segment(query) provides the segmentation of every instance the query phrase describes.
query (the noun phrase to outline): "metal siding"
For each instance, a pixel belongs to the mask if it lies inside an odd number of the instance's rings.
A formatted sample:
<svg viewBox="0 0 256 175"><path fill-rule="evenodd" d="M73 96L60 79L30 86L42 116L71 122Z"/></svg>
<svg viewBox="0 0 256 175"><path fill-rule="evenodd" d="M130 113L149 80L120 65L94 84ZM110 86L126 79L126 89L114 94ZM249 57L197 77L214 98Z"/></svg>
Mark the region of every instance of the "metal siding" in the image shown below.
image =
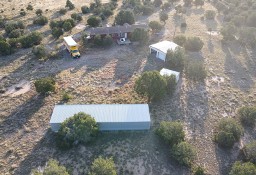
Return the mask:
<svg viewBox="0 0 256 175"><path fill-rule="evenodd" d="M164 61L165 61L166 55L165 53L161 52L159 52L158 58Z"/></svg>
<svg viewBox="0 0 256 175"><path fill-rule="evenodd" d="M113 130L111 131L120 130L146 130L150 129L150 122L126 122L124 123L118 122L114 123L98 123L99 125L100 130L103 131L109 131Z"/></svg>

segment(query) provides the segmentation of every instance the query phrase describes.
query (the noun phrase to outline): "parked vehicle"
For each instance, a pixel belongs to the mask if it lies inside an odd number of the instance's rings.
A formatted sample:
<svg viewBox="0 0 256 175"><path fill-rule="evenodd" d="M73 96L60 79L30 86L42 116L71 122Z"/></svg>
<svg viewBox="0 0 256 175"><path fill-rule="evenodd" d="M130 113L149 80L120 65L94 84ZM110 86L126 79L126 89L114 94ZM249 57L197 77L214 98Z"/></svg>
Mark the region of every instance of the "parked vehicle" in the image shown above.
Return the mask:
<svg viewBox="0 0 256 175"><path fill-rule="evenodd" d="M73 36L67 36L69 37L64 37L64 44L66 48L69 52L72 57L74 58L78 58L80 57L80 53L78 49L78 45L74 40L72 37Z"/></svg>

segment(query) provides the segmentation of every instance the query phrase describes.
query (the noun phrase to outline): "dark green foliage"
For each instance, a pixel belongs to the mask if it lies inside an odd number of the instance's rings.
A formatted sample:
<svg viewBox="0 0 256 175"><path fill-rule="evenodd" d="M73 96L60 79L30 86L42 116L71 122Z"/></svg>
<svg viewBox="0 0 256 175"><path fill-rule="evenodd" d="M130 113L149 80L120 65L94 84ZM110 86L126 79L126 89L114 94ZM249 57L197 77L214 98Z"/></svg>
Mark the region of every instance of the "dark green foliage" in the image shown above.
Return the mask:
<svg viewBox="0 0 256 175"><path fill-rule="evenodd" d="M255 140L251 142L250 143L245 145L244 150L246 154L245 156L246 156L247 161L249 161L255 164L256 162L256 140Z"/></svg>
<svg viewBox="0 0 256 175"><path fill-rule="evenodd" d="M187 27L187 23L186 22L182 22L180 26L182 28L186 28Z"/></svg>
<svg viewBox="0 0 256 175"><path fill-rule="evenodd" d="M162 4L162 0L154 0L153 4L154 4L155 7L160 7Z"/></svg>
<svg viewBox="0 0 256 175"><path fill-rule="evenodd" d="M6 40L1 34L0 37L0 41L6 41Z"/></svg>
<svg viewBox="0 0 256 175"><path fill-rule="evenodd" d="M167 83L164 77L162 77L158 71L147 71L149 72L145 72L136 80L134 90L140 95L145 96L148 98L148 102L153 101L159 100L164 97L164 96L166 93L166 89Z"/></svg>
<svg viewBox="0 0 256 175"><path fill-rule="evenodd" d="M182 165L189 166L191 165L195 157L195 150L189 143L183 142L182 142L178 143L179 144L173 146L171 150L171 156Z"/></svg>
<svg viewBox="0 0 256 175"><path fill-rule="evenodd" d="M11 31L8 35L9 38L18 38L23 35L24 32L23 29L15 29Z"/></svg>
<svg viewBox="0 0 256 175"><path fill-rule="evenodd" d="M73 3L69 0L66 1L66 6L64 6L70 9L68 10L73 10L75 7Z"/></svg>
<svg viewBox="0 0 256 175"><path fill-rule="evenodd" d="M34 46L32 45L37 45L41 43L42 39L42 37L40 33L38 32L33 32L25 36L23 36L20 38L20 42L23 48L28 48Z"/></svg>
<svg viewBox="0 0 256 175"><path fill-rule="evenodd" d="M168 14L164 12L161 12L160 15L160 21L164 22L165 24L165 22L168 18Z"/></svg>
<svg viewBox="0 0 256 175"><path fill-rule="evenodd" d="M167 93L171 95L173 95L173 94L175 91L177 83L176 82L176 76L174 75L170 75L172 76L164 76L165 80L166 78L167 86Z"/></svg>
<svg viewBox="0 0 256 175"><path fill-rule="evenodd" d="M11 48L15 49L16 47L17 49L17 44L19 43L19 39L17 38L10 38L8 41L9 45L10 43Z"/></svg>
<svg viewBox="0 0 256 175"><path fill-rule="evenodd" d="M186 75L190 80L197 81L204 81L205 77L206 79L207 73L207 71L206 73L205 67L202 62L196 61L194 62L190 61L186 66L186 72L185 70Z"/></svg>
<svg viewBox="0 0 256 175"><path fill-rule="evenodd" d="M13 30L18 29L24 29L25 27L24 23L22 21L18 21L16 22L10 22L6 24L5 25L5 30L7 34L11 33Z"/></svg>
<svg viewBox="0 0 256 175"><path fill-rule="evenodd" d="M241 135L243 134L243 130L242 128L234 119L230 118L224 118L219 121L219 122L217 130L218 132L215 136L215 140L219 145L223 147L230 148L234 145L235 142L239 140Z"/></svg>
<svg viewBox="0 0 256 175"><path fill-rule="evenodd" d="M0 28L4 28L5 26L5 21L0 15Z"/></svg>
<svg viewBox="0 0 256 175"><path fill-rule="evenodd" d="M43 16L41 16L37 17L35 20L34 18L33 24L40 25L42 26L47 24L48 22L48 21L47 17Z"/></svg>
<svg viewBox="0 0 256 175"><path fill-rule="evenodd" d="M156 134L158 135L167 143L172 147L174 145L179 143L180 142L184 141L185 136L185 132L184 134L182 123L178 122L171 122L163 121L159 124L161 125L156 129Z"/></svg>
<svg viewBox="0 0 256 175"><path fill-rule="evenodd" d="M27 15L26 14L26 12L24 11L20 11L20 15L23 16Z"/></svg>
<svg viewBox="0 0 256 175"><path fill-rule="evenodd" d="M186 50L194 52L197 52L201 50L204 44L202 40L198 37L188 37L186 40L186 41L184 46Z"/></svg>
<svg viewBox="0 0 256 175"><path fill-rule="evenodd" d="M122 10L120 11L119 12L115 18L115 23L118 25L123 25L125 23L131 24L130 25L135 23L135 20L133 12L128 10Z"/></svg>
<svg viewBox="0 0 256 175"><path fill-rule="evenodd" d="M203 6L204 4L204 0L195 0L194 3L196 6Z"/></svg>
<svg viewBox="0 0 256 175"><path fill-rule="evenodd" d="M73 28L72 27L71 23L66 21L65 23L64 21L63 27L64 31L69 31Z"/></svg>
<svg viewBox="0 0 256 175"><path fill-rule="evenodd" d="M176 71L182 71L184 67L184 65L185 53L183 49L178 47L178 49L177 47L174 51L172 50L168 50L166 56L166 62L169 68Z"/></svg>
<svg viewBox="0 0 256 175"><path fill-rule="evenodd" d="M177 35L173 38L173 42L182 47L183 47L186 41L186 36L182 35Z"/></svg>
<svg viewBox="0 0 256 175"><path fill-rule="evenodd" d="M89 18L88 17L87 24L90 25L92 27L98 27L101 22L101 19L99 17L93 16Z"/></svg>
<svg viewBox="0 0 256 175"><path fill-rule="evenodd" d="M170 2L166 2L162 5L161 9L162 7L162 10L169 10L171 6L171 3Z"/></svg>
<svg viewBox="0 0 256 175"><path fill-rule="evenodd" d="M242 28L239 32L239 41L244 44L247 45L249 45L253 47L256 45L256 37L254 31L255 33L255 28L243 27L245 28Z"/></svg>
<svg viewBox="0 0 256 175"><path fill-rule="evenodd" d="M68 11L64 8L61 8L59 11L60 14L65 15L67 12Z"/></svg>
<svg viewBox="0 0 256 175"><path fill-rule="evenodd" d="M150 5L142 5L144 6L140 5L142 6L136 7L135 8L134 12L135 10L137 14L143 13L141 14L143 15L151 15L154 11L154 7Z"/></svg>
<svg viewBox="0 0 256 175"><path fill-rule="evenodd" d="M256 28L256 21L255 23L256 19L256 12L250 14L249 15L246 21L247 22L247 26Z"/></svg>
<svg viewBox="0 0 256 175"><path fill-rule="evenodd" d="M62 100L67 102L68 101L73 98L71 94L67 92L64 92L62 96Z"/></svg>
<svg viewBox="0 0 256 175"><path fill-rule="evenodd" d="M203 168L200 166L196 166L198 167L193 168L193 175L206 175Z"/></svg>
<svg viewBox="0 0 256 175"><path fill-rule="evenodd" d="M62 26L62 28L65 22L69 22L73 28L74 26L75 28L75 24L76 25L74 20L71 18L69 19L67 19L63 21Z"/></svg>
<svg viewBox="0 0 256 175"><path fill-rule="evenodd" d="M9 45L6 41L0 40L0 55L7 55L11 54L11 48L10 43Z"/></svg>
<svg viewBox="0 0 256 175"><path fill-rule="evenodd" d="M82 13L85 14L90 13L90 8L87 6L82 6L81 9Z"/></svg>
<svg viewBox="0 0 256 175"><path fill-rule="evenodd" d="M233 165L231 170L229 174L230 175L255 175L256 173L256 168L254 164L250 162L242 163L238 161L236 161Z"/></svg>
<svg viewBox="0 0 256 175"><path fill-rule="evenodd" d="M75 20L80 21L82 20L82 18L79 14L75 13L73 13L72 15L71 13L71 18Z"/></svg>
<svg viewBox="0 0 256 175"><path fill-rule="evenodd" d="M234 34L236 33L236 29L234 25L232 23L228 23L230 24L226 24L221 30L221 34L223 35L223 40L226 41L232 40L235 39Z"/></svg>
<svg viewBox="0 0 256 175"><path fill-rule="evenodd" d="M82 112L79 112L79 113L65 120L61 125L58 132L59 138L61 142L58 143L59 146L64 146L59 144L64 143L65 143L70 146L76 142L84 143L88 143L92 141L97 135L99 131L98 125L97 124L94 118L89 115Z"/></svg>
<svg viewBox="0 0 256 175"><path fill-rule="evenodd" d="M238 111L238 116L242 124L246 126L255 126L256 114L256 107L246 106L239 108Z"/></svg>
<svg viewBox="0 0 256 175"><path fill-rule="evenodd" d="M35 175L69 175L69 174L64 166L59 165L59 162L57 160L51 159L47 162L45 169L44 170L42 174L41 172L36 170L32 170L32 173Z"/></svg>
<svg viewBox="0 0 256 175"><path fill-rule="evenodd" d="M33 10L33 6L29 4L26 8L27 10L31 10L32 11Z"/></svg>
<svg viewBox="0 0 256 175"><path fill-rule="evenodd" d="M151 21L149 24L149 26L152 30L153 32L158 31L160 31L162 29L162 25L157 21Z"/></svg>
<svg viewBox="0 0 256 175"><path fill-rule="evenodd" d="M43 12L41 9L37 9L36 11L36 15L41 16Z"/></svg>
<svg viewBox="0 0 256 175"><path fill-rule="evenodd" d="M137 41L141 43L139 44L146 44L148 42L149 38L148 31L145 30L140 28L137 28L133 31L131 39L133 41Z"/></svg>
<svg viewBox="0 0 256 175"><path fill-rule="evenodd" d="M50 27L51 29L58 28L62 28L62 27L64 23L64 21L60 20L58 21L51 21L50 23ZM72 20L73 20L73 19L72 18Z"/></svg>
<svg viewBox="0 0 256 175"><path fill-rule="evenodd" d="M46 57L47 55L46 48L42 45L38 45L40 46L35 46L33 47L32 52L35 56L37 59L41 59Z"/></svg>
<svg viewBox="0 0 256 175"><path fill-rule="evenodd" d="M59 38L60 36L64 34L62 28L56 27L55 26L52 30L52 34L54 38Z"/></svg>
<svg viewBox="0 0 256 175"><path fill-rule="evenodd" d="M94 38L94 43L96 46L105 47L109 47L113 44L113 40L111 36L109 35L108 35L103 38L99 35L96 35Z"/></svg>
<svg viewBox="0 0 256 175"><path fill-rule="evenodd" d="M115 164L112 158L105 159L101 157L100 157L96 159L95 159L92 164L91 168L91 172L90 170L89 175L117 175Z"/></svg>
<svg viewBox="0 0 256 175"><path fill-rule="evenodd" d="M43 78L36 80L34 84L37 92L40 93L44 94L48 92L55 92L56 87L55 85L55 81L54 79L50 77L45 77L47 78Z"/></svg>
<svg viewBox="0 0 256 175"><path fill-rule="evenodd" d="M102 14L106 17L110 17L109 16L113 15L113 11L109 8L105 8L102 13L104 13Z"/></svg>
<svg viewBox="0 0 256 175"><path fill-rule="evenodd" d="M215 18L216 14L217 13L213 10L206 10L205 15L206 19L211 20L213 20Z"/></svg>

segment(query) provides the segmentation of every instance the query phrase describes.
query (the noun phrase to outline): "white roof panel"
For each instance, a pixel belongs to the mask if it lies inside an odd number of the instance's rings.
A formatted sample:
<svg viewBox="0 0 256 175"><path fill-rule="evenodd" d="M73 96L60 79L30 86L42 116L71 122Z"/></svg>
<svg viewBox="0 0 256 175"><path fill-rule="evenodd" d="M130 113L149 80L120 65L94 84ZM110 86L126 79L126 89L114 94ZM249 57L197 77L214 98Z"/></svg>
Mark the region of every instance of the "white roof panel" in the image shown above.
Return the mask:
<svg viewBox="0 0 256 175"><path fill-rule="evenodd" d="M168 76L175 75L176 77L176 82L179 80L180 72L175 71L163 68L162 70L161 68L160 75L164 76L164 75Z"/></svg>
<svg viewBox="0 0 256 175"><path fill-rule="evenodd" d="M69 37L64 37L65 42L70 46L77 46L77 44L72 37L73 36L67 36Z"/></svg>
<svg viewBox="0 0 256 175"><path fill-rule="evenodd" d="M101 122L99 123L106 122L150 122L150 117L148 104L94 104L90 105L55 105L51 118L50 123L61 123L66 119L80 112L83 112L89 114L93 117L95 118L96 122Z"/></svg>
<svg viewBox="0 0 256 175"><path fill-rule="evenodd" d="M163 41L156 43L149 46L151 48L156 49L164 53L168 53L166 52L170 49L171 50L175 50L178 45L173 42L167 41Z"/></svg>

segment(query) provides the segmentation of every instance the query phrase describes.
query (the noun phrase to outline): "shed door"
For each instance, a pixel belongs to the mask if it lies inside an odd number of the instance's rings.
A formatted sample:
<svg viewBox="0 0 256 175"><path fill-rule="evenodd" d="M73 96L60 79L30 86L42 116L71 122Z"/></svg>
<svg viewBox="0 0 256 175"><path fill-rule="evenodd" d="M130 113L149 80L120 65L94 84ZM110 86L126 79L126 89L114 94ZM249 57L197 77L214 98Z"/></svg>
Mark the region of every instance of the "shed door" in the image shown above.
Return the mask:
<svg viewBox="0 0 256 175"><path fill-rule="evenodd" d="M165 61L166 54L162 53L163 52L158 52L158 53L157 57L162 60Z"/></svg>

